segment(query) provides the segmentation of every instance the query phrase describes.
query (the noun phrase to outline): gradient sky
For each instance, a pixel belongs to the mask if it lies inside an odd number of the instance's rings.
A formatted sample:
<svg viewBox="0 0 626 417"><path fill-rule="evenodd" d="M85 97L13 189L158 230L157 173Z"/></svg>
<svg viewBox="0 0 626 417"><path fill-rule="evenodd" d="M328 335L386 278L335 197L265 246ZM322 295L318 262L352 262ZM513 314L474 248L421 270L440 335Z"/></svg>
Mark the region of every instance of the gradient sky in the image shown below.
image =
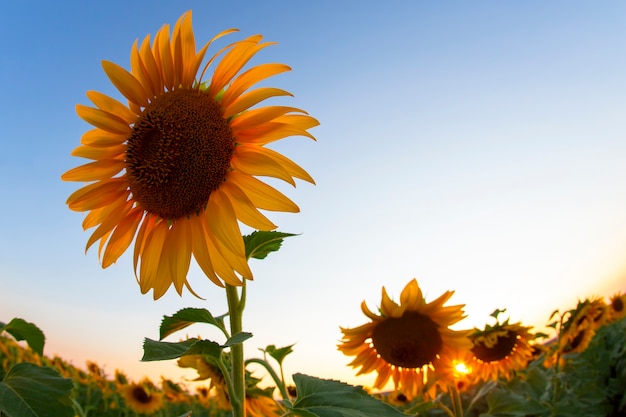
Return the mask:
<svg viewBox="0 0 626 417"><path fill-rule="evenodd" d="M451 304L464 304L467 317L458 328L482 327L496 308L506 308L511 320L542 328L553 309L571 309L579 299L594 295L607 297L626 288L626 5L621 1L478 1L308 2L126 1L101 2L7 2L0 15L0 79L4 80L0 98L0 196L0 219L0 322L17 316L37 324L47 335L46 355L59 354L81 367L89 359L101 364L109 375L120 368L137 380L144 376L194 379L194 372L176 368L174 362L141 363L143 337L157 338L161 318L187 306L206 307L216 315L226 312L225 294L193 267L188 280L205 301L171 291L156 303L150 295L140 295L128 253L107 270L100 269L96 250L83 254L89 233L81 230L82 214L69 211L64 200L80 185L60 181L60 174L83 162L69 155L89 126L75 115L75 104L89 104L84 92L92 89L122 99L102 70L100 60L109 60L128 68L130 46L192 8L197 45L228 27L242 30L224 42L259 33L278 44L260 52L256 62L286 62L294 71L272 78L267 84L291 91L295 97L273 102L305 109L322 123L312 131L318 142L295 136L274 147L304 167L316 180L317 185L278 186L301 207L301 214L268 214L281 231L302 234L286 240L281 250L262 261L251 261L256 280L250 283L243 329L255 335L246 345L246 357L258 356L259 346L296 344L285 370L368 385L376 375L355 378L346 357L336 350L341 326L354 327L367 321L358 308L363 299L376 310L383 285L395 299L410 280L416 277L428 300L455 289ZM208 327L194 326L179 335L222 339Z"/></svg>

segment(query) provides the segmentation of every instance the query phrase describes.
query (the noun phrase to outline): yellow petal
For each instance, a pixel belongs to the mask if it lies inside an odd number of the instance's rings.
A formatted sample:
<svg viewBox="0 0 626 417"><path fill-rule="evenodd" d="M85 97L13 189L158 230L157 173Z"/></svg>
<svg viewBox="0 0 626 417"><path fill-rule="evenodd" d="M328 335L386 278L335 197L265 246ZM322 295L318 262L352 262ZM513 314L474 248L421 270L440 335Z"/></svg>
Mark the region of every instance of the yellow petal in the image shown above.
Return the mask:
<svg viewBox="0 0 626 417"><path fill-rule="evenodd" d="M244 144L266 145L266 144L291 136L305 136L315 140L314 136L302 128L290 124L269 122L256 127L243 129L232 129L234 135L237 143Z"/></svg>
<svg viewBox="0 0 626 417"><path fill-rule="evenodd" d="M87 252L92 245L97 241L101 239L111 232L116 225L125 217L128 212L130 212L132 206L132 202L127 202L121 210L117 211L108 211L106 216L102 218L102 220L100 224L92 234L88 240L86 245L85 252ZM101 244L105 241L103 240Z"/></svg>
<svg viewBox="0 0 626 417"><path fill-rule="evenodd" d="M125 162L117 159L103 159L80 166L72 169L63 174L61 178L65 181L74 181L87 182L110 179L125 168Z"/></svg>
<svg viewBox="0 0 626 417"><path fill-rule="evenodd" d="M102 61L102 66L105 72L111 81L122 94L130 101L140 106L145 107L148 103L148 94L139 81L130 73L120 66L110 61Z"/></svg>
<svg viewBox="0 0 626 417"><path fill-rule="evenodd" d="M165 244L165 250L172 253L169 260L169 273L171 276L178 295L182 295L183 286L187 279L187 275L190 265L192 249L191 251L191 245L189 221L185 218L175 221L169 232L167 240Z"/></svg>
<svg viewBox="0 0 626 417"><path fill-rule="evenodd" d="M169 30L169 25L165 24L156 34L153 48L153 52L156 62L159 67L161 74L161 78L166 89L172 90L174 86L174 63L172 57L172 53L170 45Z"/></svg>
<svg viewBox="0 0 626 417"><path fill-rule="evenodd" d="M207 246L207 249L210 255L211 261L216 274L228 284L238 286L244 284L234 272L232 265L226 261L215 245L212 233L209 231L205 216L204 221L198 223L202 225L202 229L205 236L204 240Z"/></svg>
<svg viewBox="0 0 626 417"><path fill-rule="evenodd" d="M228 197L235 211L238 220L256 230L274 230L277 226L271 222L268 218L257 210L255 206L240 188L232 182L225 182L220 187Z"/></svg>
<svg viewBox="0 0 626 417"><path fill-rule="evenodd" d="M196 48L192 24L192 11L189 11L184 14L182 18L178 40L180 43L182 62L182 76L180 82L184 87L191 87L193 83L196 74L193 68L195 66Z"/></svg>
<svg viewBox="0 0 626 417"><path fill-rule="evenodd" d="M272 43L258 44L262 37L261 35L254 35L233 45L233 46L221 60L217 66L213 75L209 89L209 95L214 96L225 87L228 83L257 52Z"/></svg>
<svg viewBox="0 0 626 417"><path fill-rule="evenodd" d="M364 314L365 315L372 320L376 321L380 320L381 317L370 310L365 301L362 301L361 305L361 309Z"/></svg>
<svg viewBox="0 0 626 417"><path fill-rule="evenodd" d="M283 166L291 176L308 182L312 184L316 184L315 183L314 179L303 169L298 165L283 155L271 149L266 148L262 148L264 153L269 157L270 157Z"/></svg>
<svg viewBox="0 0 626 417"><path fill-rule="evenodd" d="M137 228L143 216L143 209L135 208L119 222L108 241L102 259L102 267L106 268L117 261L117 260L126 250L134 238Z"/></svg>
<svg viewBox="0 0 626 417"><path fill-rule="evenodd" d="M295 213L299 212L299 208L295 203L278 191L270 186L255 178L245 174L233 171L228 174L227 180L232 181L244 192L257 208L273 211L291 212Z"/></svg>
<svg viewBox="0 0 626 417"><path fill-rule="evenodd" d="M131 73L139 82L143 88L147 95L146 97L148 101L155 97L156 93L151 81L150 76L141 59L137 41L136 39L131 49L130 59L131 69Z"/></svg>
<svg viewBox="0 0 626 417"><path fill-rule="evenodd" d="M400 300L400 304L409 306L409 310L411 306L418 306L424 304L424 299L420 288L415 278L407 284L401 293Z"/></svg>
<svg viewBox="0 0 626 417"><path fill-rule="evenodd" d="M263 153L263 148L256 146L237 146L234 151L234 155L231 161L231 167L249 175L260 176L267 176L277 178L289 183L295 187L296 183L283 166L267 155Z"/></svg>
<svg viewBox="0 0 626 417"><path fill-rule="evenodd" d="M131 111L128 107L116 100L106 95L90 89L86 94L89 99L100 109L116 116L123 120L128 125L134 124L137 119L137 115Z"/></svg>
<svg viewBox="0 0 626 417"><path fill-rule="evenodd" d="M400 317L402 313L398 314L401 307L392 300L388 295L385 288L383 286L382 291L382 300L380 308L382 313L387 317Z"/></svg>
<svg viewBox="0 0 626 417"><path fill-rule="evenodd" d="M213 265L211 259L207 245L206 236L204 232L204 228L198 215L190 220L195 224L191 227L192 235L192 253L198 264L204 273L212 282L221 287L225 287L223 283L217 276Z"/></svg>
<svg viewBox="0 0 626 417"><path fill-rule="evenodd" d="M262 64L251 68L247 70L234 79L230 86L226 90L222 98L221 103L224 109L231 105L233 101L237 100L241 95L245 91L253 85L274 75L291 70L289 66L283 64L271 63L266 64Z"/></svg>
<svg viewBox="0 0 626 417"><path fill-rule="evenodd" d="M131 129L127 122L126 122L118 116L99 109L78 104L76 107L76 111L80 118L94 126L109 132L127 135L130 135Z"/></svg>
<svg viewBox="0 0 626 417"><path fill-rule="evenodd" d="M163 93L163 89L164 87L160 72L150 45L150 36L148 35L144 40L140 48L140 53L141 61L147 73L147 76L151 83L153 92L157 96Z"/></svg>
<svg viewBox="0 0 626 417"><path fill-rule="evenodd" d="M280 96L293 96L292 94L284 90L277 88L259 88L242 95L228 107L224 107L224 117L229 118L250 108L268 98Z"/></svg>
<svg viewBox="0 0 626 417"><path fill-rule="evenodd" d="M137 273L137 269L140 255L142 252L145 245L145 238L150 234L152 229L155 225L157 220L156 216L146 214L143 221L139 227L135 241L134 251L133 256L133 263L134 273L138 283L140 283L140 281Z"/></svg>
<svg viewBox="0 0 626 417"><path fill-rule="evenodd" d="M72 211L86 211L102 207L118 199L127 189L127 182L122 179L115 179L111 180L99 181L87 185L75 191L67 198L66 203Z"/></svg>
<svg viewBox="0 0 626 417"><path fill-rule="evenodd" d="M116 159L123 158L127 147L125 144L108 147L96 147L85 145L81 145L75 148L71 153L72 156L80 157L94 160L103 159Z"/></svg>
<svg viewBox="0 0 626 417"><path fill-rule="evenodd" d="M206 209L207 217L207 224L211 233L229 250L235 254L245 256L245 250L243 241L235 213L230 202L223 193L218 189L210 194Z"/></svg>
<svg viewBox="0 0 626 417"><path fill-rule="evenodd" d="M232 120L230 124L234 131L246 129L250 128L270 122L278 117L290 112L295 112L306 113L301 110L293 107L283 106L269 106L256 109L250 110L241 114L234 118Z"/></svg>
<svg viewBox="0 0 626 417"><path fill-rule="evenodd" d="M130 135L128 134L123 134L108 132L101 129L93 129L84 133L81 138L81 143L85 145L96 147L108 147L120 145L126 141Z"/></svg>
<svg viewBox="0 0 626 417"><path fill-rule="evenodd" d="M157 282L164 277L158 275L159 265L164 243L168 230L168 226L166 221L159 221L149 231L150 233L145 236L144 245L140 255L140 271L139 275L140 281L140 289L143 294L159 285L162 288L163 283ZM164 283L169 286L171 281Z"/></svg>
<svg viewBox="0 0 626 417"><path fill-rule="evenodd" d="M110 202L106 205L99 208L93 209L86 215L82 223L83 231L96 226L103 222L106 217L112 212L120 212L125 207L128 202L128 198L130 194L130 190L126 190L116 199Z"/></svg>

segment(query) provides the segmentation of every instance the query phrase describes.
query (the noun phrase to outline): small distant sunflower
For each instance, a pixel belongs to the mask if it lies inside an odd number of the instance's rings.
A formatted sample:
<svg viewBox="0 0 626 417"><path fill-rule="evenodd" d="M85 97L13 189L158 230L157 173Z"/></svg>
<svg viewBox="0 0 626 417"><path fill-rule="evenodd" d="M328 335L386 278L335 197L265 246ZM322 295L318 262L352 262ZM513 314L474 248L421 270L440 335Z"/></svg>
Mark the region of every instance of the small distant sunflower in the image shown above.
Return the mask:
<svg viewBox="0 0 626 417"><path fill-rule="evenodd" d="M132 383L123 388L123 397L127 406L137 413L144 414L151 414L159 410L164 406L162 393L156 391L150 388L150 384L142 383Z"/></svg>
<svg viewBox="0 0 626 417"><path fill-rule="evenodd" d="M484 381L496 380L500 377L509 380L514 371L522 369L533 359L534 350L530 343L534 338L530 331L531 327L526 327L518 323L510 324L508 319L501 324L498 320L495 325L486 325L484 329L476 329L469 337L473 344L471 351L471 359L467 365L472 371L473 377Z"/></svg>
<svg viewBox="0 0 626 417"><path fill-rule="evenodd" d="M585 350L595 335L598 325L596 318L598 317L599 305L595 300L586 299L583 301L579 301L576 307L568 312L568 317L562 325L559 344L560 353L564 354L581 352Z"/></svg>
<svg viewBox="0 0 626 417"><path fill-rule="evenodd" d="M626 317L626 307L625 309L626 301L626 293L621 292L615 294L610 298L609 305L609 312L610 320L613 321L619 320Z"/></svg>
<svg viewBox="0 0 626 417"><path fill-rule="evenodd" d="M273 177L295 185L295 178L314 183L312 177L296 163L265 145L290 136L314 137L307 131L320 123L301 109L285 106L256 106L268 98L292 95L283 89L264 87L249 90L255 84L291 68L282 64L261 64L240 72L255 54L273 43L261 43L262 36L255 35L228 45L212 57L203 69L199 71L208 48L213 41L236 30L224 30L196 52L191 10L177 20L170 38L169 25L165 25L157 32L151 45L149 34L139 47L136 41L130 53L130 72L115 63L103 61L102 66L109 79L128 101L127 105L96 91L86 93L95 106L76 105L78 116L95 128L82 135L81 144L71 154L92 161L62 174L62 180L88 183L69 196L67 203L71 210L88 213L83 222L83 229L96 228L88 240L86 250L99 241L98 253L103 269L115 263L134 240L134 267L142 294L152 290L155 299L160 298L172 284L180 295L184 286L191 290L187 278L191 257L195 259L208 278L217 285L242 285L242 279L253 279L246 257L239 222L258 230L271 230L277 227L259 210L298 212L299 207L283 194L256 177ZM223 53L209 81L201 82L205 71Z"/></svg>
<svg viewBox="0 0 626 417"><path fill-rule="evenodd" d="M457 350L470 349L471 343L467 337L469 331L454 331L448 327L464 318L462 305L444 306L445 302L454 294L449 290L432 302L426 303L417 281L413 278L401 292L400 305L392 301L383 286L380 315L373 313L363 300L361 306L362 312L372 321L355 328L340 328L344 335L337 349L345 354L356 358L348 365L360 369L357 375L376 371L378 375L372 388L383 389L391 377L396 390L400 390L410 399L421 393L431 394L437 386L444 388L453 383L454 375L452 360L457 354Z"/></svg>

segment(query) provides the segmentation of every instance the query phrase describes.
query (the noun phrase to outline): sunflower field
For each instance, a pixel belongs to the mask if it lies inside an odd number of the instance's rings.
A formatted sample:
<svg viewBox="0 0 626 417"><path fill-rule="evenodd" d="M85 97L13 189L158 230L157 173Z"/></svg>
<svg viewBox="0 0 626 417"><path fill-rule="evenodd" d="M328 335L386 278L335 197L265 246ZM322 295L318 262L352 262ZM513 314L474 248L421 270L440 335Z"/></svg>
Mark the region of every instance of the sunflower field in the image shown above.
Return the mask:
<svg viewBox="0 0 626 417"><path fill-rule="evenodd" d="M626 294L616 294L607 302L599 298L584 299L574 308L563 313L555 311L549 326L555 330L554 336L530 332L531 328L497 319L505 310L496 310L492 315L497 323L468 333L472 346L463 356L444 358L455 365L448 380L424 371L424 384L407 383L407 376L394 380L398 389L387 391L354 387L335 381L317 379L295 374L296 386L281 387L280 393L271 387L259 388L257 379L246 373L246 414L251 417L274 416L401 416L496 417L503 416L615 417L626 415L626 314L623 307ZM0 387L0 416L47 416L114 417L147 415L162 416L232 416L222 374L209 355L196 354L182 355L178 361L178 366L196 368L200 380L208 381L192 390L170 379L132 381L120 369L110 376L95 362L89 361L81 368L58 356L49 357L42 354L44 338L35 325L15 318L7 324L0 323ZM277 348L271 346L265 351L280 362L291 352L291 347ZM16 392L23 408L11 406L9 391ZM39 372L26 373L26 367L36 368Z"/></svg>

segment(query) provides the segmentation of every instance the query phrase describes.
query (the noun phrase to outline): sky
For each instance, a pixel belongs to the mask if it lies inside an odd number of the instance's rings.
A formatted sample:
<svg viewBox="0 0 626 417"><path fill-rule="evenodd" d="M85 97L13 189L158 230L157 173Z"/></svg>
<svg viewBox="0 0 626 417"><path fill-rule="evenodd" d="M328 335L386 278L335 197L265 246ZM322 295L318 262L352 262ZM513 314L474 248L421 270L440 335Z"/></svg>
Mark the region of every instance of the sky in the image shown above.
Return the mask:
<svg viewBox="0 0 626 417"><path fill-rule="evenodd" d="M261 357L260 347L296 345L284 364L287 376L297 372L368 386L376 374L357 377L336 347L341 337L340 327L355 327L368 321L359 308L364 299L374 311L379 305L383 285L395 300L409 280L416 278L428 302L448 290L456 291L449 304L464 304L467 317L456 328L483 327L493 310L505 308L512 321L542 329L554 309L566 310L588 296L608 297L626 288L626 3L620 1L429 2L423 1L314 1L310 2L124 1L8 2L0 15L0 79L4 80L0 98L0 219L0 322L19 317L38 325L47 335L45 355L59 354L81 368L88 359L99 363L110 376L118 368L134 379L164 377L185 382L196 377L194 371L178 369L174 362L141 363L143 338L157 339L160 319L186 307L203 307L218 315L227 312L225 293L192 267L188 280L203 300L171 291L157 301L139 292L129 252L107 270L100 267L96 251L83 252L90 233L81 229L83 214L70 211L64 201L80 185L61 181L60 174L84 162L70 155L90 126L76 115L75 104L89 104L85 91L96 90L122 100L100 66L104 59L128 68L131 44L192 9L197 45L226 28L240 28L230 41L257 34L276 44L259 52L255 61L287 63L293 71L271 78L267 84L295 94L272 102L304 109L321 123L311 131L318 141L295 136L272 146L310 172L317 184L275 185L301 207L298 214L268 213L281 232L297 233L266 259L250 261L255 280L249 283L243 329L255 335L246 344L246 357ZM224 342L213 328L195 325L167 340L198 336Z"/></svg>

